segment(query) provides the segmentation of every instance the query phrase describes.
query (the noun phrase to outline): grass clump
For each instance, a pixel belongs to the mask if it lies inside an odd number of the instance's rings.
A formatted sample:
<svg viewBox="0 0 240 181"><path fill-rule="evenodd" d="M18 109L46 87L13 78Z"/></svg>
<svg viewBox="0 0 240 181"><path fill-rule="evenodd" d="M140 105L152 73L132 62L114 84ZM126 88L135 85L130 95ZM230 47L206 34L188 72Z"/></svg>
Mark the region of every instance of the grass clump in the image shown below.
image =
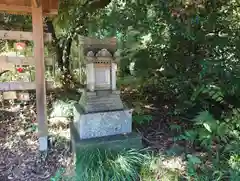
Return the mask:
<svg viewBox="0 0 240 181"><path fill-rule="evenodd" d="M96 149L90 150L81 151L78 155L76 163L76 169L77 181L133 181L138 180L140 168L144 163L147 158L148 160L148 156L135 150L126 150L118 152L117 151L100 149Z"/></svg>
<svg viewBox="0 0 240 181"><path fill-rule="evenodd" d="M171 167L164 162L170 158L165 158L161 156L153 156L148 153L135 150L129 150L117 151L102 149L94 149L92 150L81 150L77 157L76 166L76 173L74 181L175 181L179 180L180 174L179 170Z"/></svg>

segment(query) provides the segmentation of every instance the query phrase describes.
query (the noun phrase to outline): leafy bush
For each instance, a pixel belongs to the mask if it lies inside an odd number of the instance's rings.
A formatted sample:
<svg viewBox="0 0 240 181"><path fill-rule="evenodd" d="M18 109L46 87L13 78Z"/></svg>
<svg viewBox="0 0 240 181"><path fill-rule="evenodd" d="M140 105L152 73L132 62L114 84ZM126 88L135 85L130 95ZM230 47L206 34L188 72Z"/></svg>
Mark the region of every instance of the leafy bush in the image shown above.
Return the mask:
<svg viewBox="0 0 240 181"><path fill-rule="evenodd" d="M238 180L240 178L239 165L240 167L239 156L240 151L239 148L239 138L240 130L238 129L239 119L239 112L234 108L231 113L227 115L223 115L221 120L216 120L208 111L200 112L198 116L194 120L194 126L191 130L186 130L183 134L175 138L175 140L184 140L193 144L198 144L203 147L207 149L207 157L198 157L187 154L188 166L187 164L188 171L188 175L190 178L193 177L200 181L205 180L224 180L224 179L232 181ZM205 163L210 161L210 165Z"/></svg>

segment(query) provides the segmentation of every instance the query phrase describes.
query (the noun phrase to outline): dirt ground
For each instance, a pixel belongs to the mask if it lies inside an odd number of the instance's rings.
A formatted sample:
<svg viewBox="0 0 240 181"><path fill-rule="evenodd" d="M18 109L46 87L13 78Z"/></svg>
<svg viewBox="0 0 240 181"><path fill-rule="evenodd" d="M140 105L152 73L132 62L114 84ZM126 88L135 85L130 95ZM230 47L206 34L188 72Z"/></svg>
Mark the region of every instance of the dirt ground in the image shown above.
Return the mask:
<svg viewBox="0 0 240 181"><path fill-rule="evenodd" d="M60 168L67 168L69 169L73 162L69 148L69 136L68 123L66 122L60 126L56 126L55 124L49 124L49 131L51 143L51 146L47 155L40 155L38 148L37 132L36 127L35 101L30 101L29 104L23 104L19 103L11 104L5 102L4 107L1 105L0 112L0 180L3 181L49 181ZM48 102L51 102L51 98L48 98Z"/></svg>
<svg viewBox="0 0 240 181"><path fill-rule="evenodd" d="M12 104L7 103L7 104L0 108L0 181L48 181L55 176L57 171L60 169L64 169L66 175L71 174L73 166L72 156L70 151L69 138L70 138L69 131L68 120L60 121L64 124L58 124L58 119L56 124L49 124L49 131L51 143L48 155L39 155L38 148L38 144L36 126L36 113L35 101L31 101L28 105L18 103ZM173 141L171 137L168 133L170 132L168 126L168 118L163 116L163 114L154 115L154 120L148 125L144 125L136 128L143 136L143 141L145 146L149 146L155 150L159 151L168 148L172 145ZM48 97L48 104L51 105L52 97Z"/></svg>

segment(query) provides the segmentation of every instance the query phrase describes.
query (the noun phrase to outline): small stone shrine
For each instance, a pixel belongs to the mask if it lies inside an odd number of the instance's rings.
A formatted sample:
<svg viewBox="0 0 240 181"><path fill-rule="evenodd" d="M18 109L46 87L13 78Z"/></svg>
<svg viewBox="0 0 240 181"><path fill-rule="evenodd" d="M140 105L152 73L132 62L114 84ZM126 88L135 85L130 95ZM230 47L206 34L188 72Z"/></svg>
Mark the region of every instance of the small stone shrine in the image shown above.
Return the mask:
<svg viewBox="0 0 240 181"><path fill-rule="evenodd" d="M83 38L81 42L84 50L86 61L86 71L87 77L86 88L83 92L79 104L74 105L74 120L72 128L72 142L74 147L84 147L87 145L98 146L104 145L106 148L106 144L114 142L117 147L122 146L124 147L137 148L141 147L141 138L136 134L132 132L132 111L126 108L120 98L120 91L116 90L116 79L117 65L119 58L118 52L116 50L116 40L115 38L100 40L89 38ZM112 148L112 143L110 147Z"/></svg>

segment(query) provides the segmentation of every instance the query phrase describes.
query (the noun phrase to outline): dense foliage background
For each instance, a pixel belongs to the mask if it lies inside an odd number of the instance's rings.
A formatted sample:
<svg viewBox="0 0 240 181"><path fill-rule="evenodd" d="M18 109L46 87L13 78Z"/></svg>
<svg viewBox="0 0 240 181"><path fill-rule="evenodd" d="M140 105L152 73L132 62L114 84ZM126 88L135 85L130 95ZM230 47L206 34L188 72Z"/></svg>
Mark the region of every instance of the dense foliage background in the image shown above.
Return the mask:
<svg viewBox="0 0 240 181"><path fill-rule="evenodd" d="M143 1L133 0L126 0L80 1L76 0L70 1L61 1L59 16L53 19L46 19L46 31L52 32L54 40L48 51L56 54L58 67L65 75L64 80L67 85L72 81L76 83L71 75L70 64L75 60L71 54L73 43L77 39L77 35L95 36L100 38L114 36L118 37L118 44L121 51L121 59L119 71L120 80L129 80L121 83L128 84L133 89L137 89L138 99L161 109L168 107L167 114L178 118L182 122L178 125L179 135L174 141L183 141L190 142L191 147L196 150L198 146L207 153L207 157L185 157L188 161L188 176L201 180L240 180L240 174L240 96L240 2L236 0L177 0L173 1L163 0L147 0ZM31 21L28 17L0 14L1 28L27 30L31 29ZM6 42L0 41L1 51L5 50ZM187 125L188 129L181 129L182 124ZM206 159L210 161L210 165L205 164ZM11 42L7 42L10 47Z"/></svg>

